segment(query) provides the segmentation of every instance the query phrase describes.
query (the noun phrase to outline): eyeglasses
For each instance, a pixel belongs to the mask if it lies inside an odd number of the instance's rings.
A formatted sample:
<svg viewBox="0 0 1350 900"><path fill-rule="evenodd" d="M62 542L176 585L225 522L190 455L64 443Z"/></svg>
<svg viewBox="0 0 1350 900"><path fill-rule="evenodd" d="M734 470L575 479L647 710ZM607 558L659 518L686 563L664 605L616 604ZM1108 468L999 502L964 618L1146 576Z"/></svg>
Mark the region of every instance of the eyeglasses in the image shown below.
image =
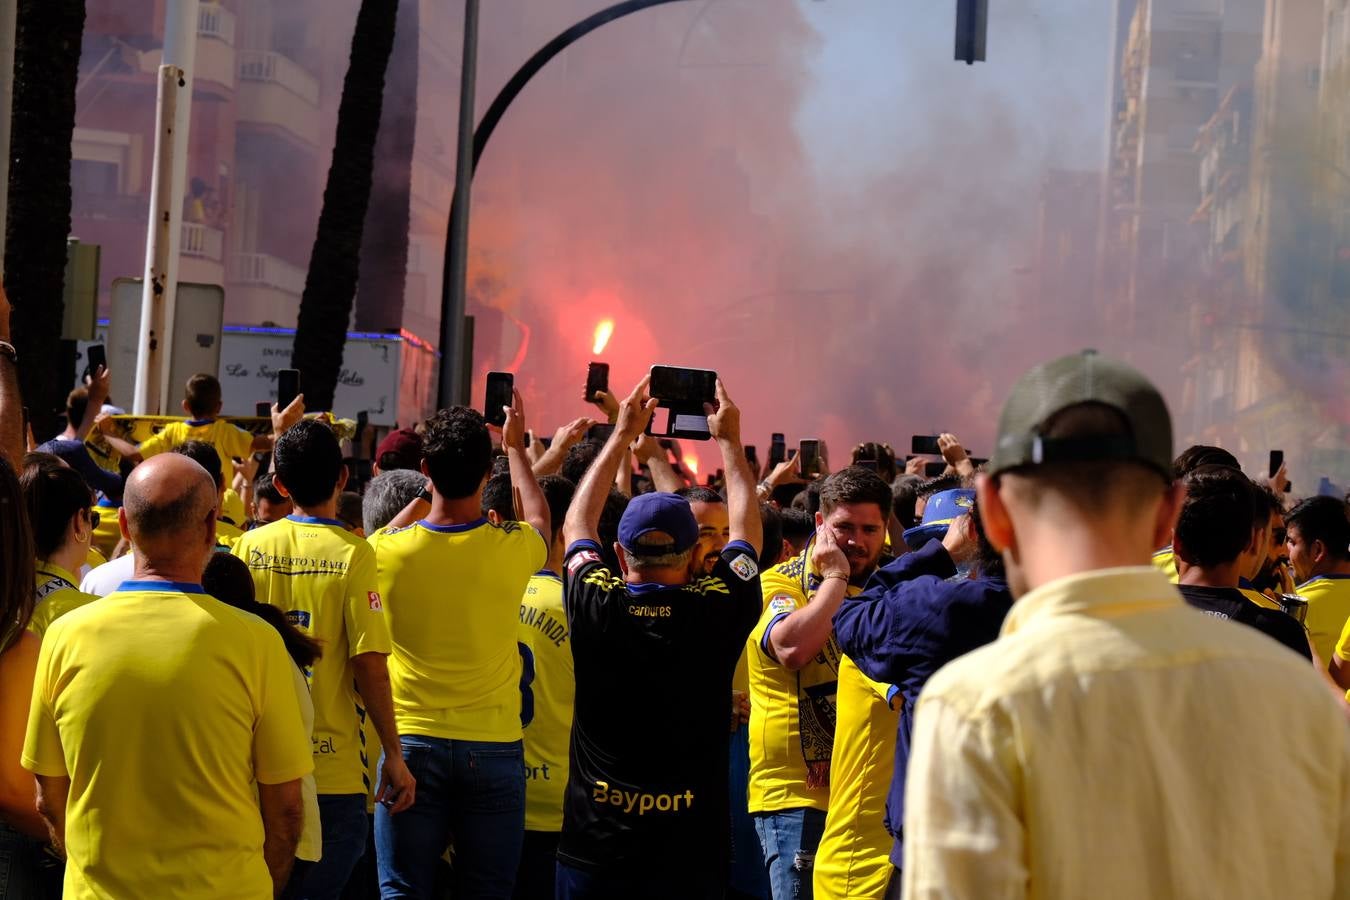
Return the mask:
<svg viewBox="0 0 1350 900"><path fill-rule="evenodd" d="M89 520L91 529L97 529L101 520L98 512L91 510L86 510Z"/></svg>

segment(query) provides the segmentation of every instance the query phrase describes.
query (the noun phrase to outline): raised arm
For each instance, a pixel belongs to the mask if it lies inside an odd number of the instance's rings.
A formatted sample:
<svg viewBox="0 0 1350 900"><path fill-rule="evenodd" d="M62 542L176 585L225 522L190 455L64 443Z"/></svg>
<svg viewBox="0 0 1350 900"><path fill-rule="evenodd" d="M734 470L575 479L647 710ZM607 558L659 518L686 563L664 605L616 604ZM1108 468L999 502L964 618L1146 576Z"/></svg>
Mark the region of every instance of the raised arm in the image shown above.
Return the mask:
<svg viewBox="0 0 1350 900"><path fill-rule="evenodd" d="M768 632L768 643L774 657L789 670L800 670L818 654L829 638L833 627L832 621L846 595L849 581L849 564L829 524L823 524L818 527L811 554L813 563L823 581L806 604L776 622Z"/></svg>
<svg viewBox="0 0 1350 900"><path fill-rule="evenodd" d="M554 475L560 471L570 448L585 438L587 430L596 423L592 418L582 417L561 427L556 431L550 446L532 465L536 476Z"/></svg>
<svg viewBox="0 0 1350 900"><path fill-rule="evenodd" d="M547 543L552 532L551 517L549 507L532 468L524 443L525 429L525 416L522 397L518 391L513 389L513 405L505 410L507 416L502 432L502 444L507 454L512 486L519 499L519 513L523 520L535 528Z"/></svg>
<svg viewBox="0 0 1350 900"><path fill-rule="evenodd" d="M647 465L655 490L665 492L675 492L687 486L684 481L676 472L669 459L668 451L657 439L649 435L643 435L634 443L634 452L638 463Z"/></svg>
<svg viewBox="0 0 1350 900"><path fill-rule="evenodd" d="M580 539L598 541L598 527L605 503L620 467L627 458L629 444L645 431L656 406L656 401L647 396L648 378L644 378L619 406L615 430L581 482L570 506L564 524L564 539L569 546Z"/></svg>
<svg viewBox="0 0 1350 900"><path fill-rule="evenodd" d="M92 374L88 389L88 394L85 412L82 420L77 427L76 436L82 442L92 430L110 391L110 373L106 366L99 366L98 370Z"/></svg>
<svg viewBox="0 0 1350 900"><path fill-rule="evenodd" d="M758 553L762 547L763 537L755 479L745 455L740 436L740 410L732 401L719 378L716 385L718 407L715 411L710 405L704 405L708 415L710 433L717 442L723 458L730 523L730 540L747 542Z"/></svg>
<svg viewBox="0 0 1350 900"><path fill-rule="evenodd" d="M273 882L275 896L280 896L288 881L304 822L304 807L300 778L277 784L257 784L259 804L264 830L263 855Z"/></svg>

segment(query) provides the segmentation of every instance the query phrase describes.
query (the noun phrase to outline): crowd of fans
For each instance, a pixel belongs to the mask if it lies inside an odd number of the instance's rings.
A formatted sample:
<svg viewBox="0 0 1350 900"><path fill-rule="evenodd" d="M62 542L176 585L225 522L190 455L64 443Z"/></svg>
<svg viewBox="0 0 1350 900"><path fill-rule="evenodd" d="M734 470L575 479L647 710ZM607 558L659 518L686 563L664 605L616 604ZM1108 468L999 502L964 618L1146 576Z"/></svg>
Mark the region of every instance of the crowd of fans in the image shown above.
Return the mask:
<svg viewBox="0 0 1350 900"><path fill-rule="evenodd" d="M941 475L875 441L857 445L844 468L808 479L791 458L761 470L746 457L738 408L721 382L705 413L721 471L704 485L680 469L678 449L647 434L656 404L646 379L624 397L596 394L598 411L533 440L519 393L495 431L476 410L454 407L385 437L373 455L373 478L358 486L334 429L296 403L272 411L272 435L257 438L220 417L220 383L202 374L185 385L184 420L133 446L103 416L109 374L101 369L69 397L67 430L39 446L23 435L7 304L0 305L0 898L683 898L1350 897L1350 520L1343 497L1288 498L1286 473L1253 481L1225 449L1196 446L1174 457L1171 420L1159 392L1136 370L1089 352L1044 364L1011 388L992 459L977 466L953 434L940 436ZM107 471L87 452L89 435L101 435L123 459L122 472Z"/></svg>

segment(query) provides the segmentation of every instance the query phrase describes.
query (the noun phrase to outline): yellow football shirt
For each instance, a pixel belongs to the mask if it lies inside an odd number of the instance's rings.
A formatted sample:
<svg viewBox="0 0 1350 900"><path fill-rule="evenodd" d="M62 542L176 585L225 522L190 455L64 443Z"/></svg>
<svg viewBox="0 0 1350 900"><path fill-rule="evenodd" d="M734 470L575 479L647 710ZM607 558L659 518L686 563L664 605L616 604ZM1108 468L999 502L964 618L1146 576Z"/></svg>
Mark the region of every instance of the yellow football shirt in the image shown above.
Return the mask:
<svg viewBox="0 0 1350 900"><path fill-rule="evenodd" d="M340 521L292 516L243 534L232 551L248 565L255 583L257 599L283 610L291 622L322 644L322 656L307 673L315 710L313 746L318 794L362 794L368 791L364 740L361 725L364 714L349 659L362 653L390 653L390 629L377 588L374 552L366 542L346 531Z"/></svg>
<svg viewBox="0 0 1350 900"><path fill-rule="evenodd" d="M244 533L242 530L222 520L217 520L216 527L216 541L218 546L224 547L232 551Z"/></svg>
<svg viewBox="0 0 1350 900"><path fill-rule="evenodd" d="M1152 562L1153 566L1166 574L1173 585L1179 582L1179 576L1173 547L1170 545L1152 554Z"/></svg>
<svg viewBox="0 0 1350 900"><path fill-rule="evenodd" d="M1323 664L1330 666L1333 652L1339 652L1343 658L1350 658L1350 645L1345 642L1343 633L1350 618L1350 576L1327 575L1315 577L1296 588L1296 593L1307 601L1307 615L1304 623L1314 648Z"/></svg>
<svg viewBox="0 0 1350 900"><path fill-rule="evenodd" d="M819 585L819 576L809 561L810 544L800 555L761 574L761 587L765 602L764 611L746 646L751 706L749 812L754 813L803 808L828 809L830 788L808 786L808 765L801 735L800 710L803 704L834 707L840 652L832 636L816 657L798 672L789 670L770 656L767 648L768 632L780 618L806 605ZM830 742L813 749L820 757L829 752ZM860 590L849 586L850 597Z"/></svg>
<svg viewBox="0 0 1350 900"><path fill-rule="evenodd" d="M524 761L526 773L525 829L532 831L560 832L562 827L563 801L569 768L569 749L575 693L575 679L569 629L563 603L561 578L556 573L541 571L531 578L521 602L518 641L528 649L533 666L533 677L524 688L522 704L528 719L524 728Z"/></svg>
<svg viewBox="0 0 1350 900"><path fill-rule="evenodd" d="M56 619L73 610L97 600L97 596L79 591L77 586L79 579L68 571L47 561L38 561L36 565L36 577L35 606L27 628L40 638Z"/></svg>
<svg viewBox="0 0 1350 900"><path fill-rule="evenodd" d="M389 666L399 733L451 739L504 742L522 740L522 658L518 648L519 604L529 580L547 561L548 544L533 527L513 521L494 525L483 519L461 525L439 526L419 522L405 528L381 531L372 537L378 564L380 590L391 608L393 651Z"/></svg>
<svg viewBox="0 0 1350 900"><path fill-rule="evenodd" d="M889 858L893 841L884 824L886 802L894 765L899 713L890 702L897 689L869 680L846 655L841 660L838 679L837 721L831 769L831 786L827 822L816 854L813 877L814 895L817 900L883 897L894 870Z"/></svg>
<svg viewBox="0 0 1350 900"><path fill-rule="evenodd" d="M1283 611L1283 607L1277 602L1273 600L1256 590L1249 588L1239 588L1239 592L1256 605L1271 610Z"/></svg>
<svg viewBox="0 0 1350 900"><path fill-rule="evenodd" d="M143 458L170 451L190 440L204 441L215 446L220 456L224 483L228 487L232 484L234 473L233 457L243 459L251 453L254 435L226 421L219 419L174 421L140 444L138 450Z"/></svg>
<svg viewBox="0 0 1350 900"><path fill-rule="evenodd" d="M63 894L69 900L157 897L254 900L272 895L272 884L263 855L263 829L254 783L279 784L301 778L313 768L289 667L291 662L276 631L262 621L203 594L199 586L140 581L64 616L49 627L39 654L22 765L36 774L70 777L65 833L68 853Z"/></svg>
<svg viewBox="0 0 1350 900"><path fill-rule="evenodd" d="M105 501L101 501L94 507L100 517L99 525L93 530L91 542L92 549L96 550L105 558L110 558L121 539L119 520L119 512L120 504L114 505Z"/></svg>

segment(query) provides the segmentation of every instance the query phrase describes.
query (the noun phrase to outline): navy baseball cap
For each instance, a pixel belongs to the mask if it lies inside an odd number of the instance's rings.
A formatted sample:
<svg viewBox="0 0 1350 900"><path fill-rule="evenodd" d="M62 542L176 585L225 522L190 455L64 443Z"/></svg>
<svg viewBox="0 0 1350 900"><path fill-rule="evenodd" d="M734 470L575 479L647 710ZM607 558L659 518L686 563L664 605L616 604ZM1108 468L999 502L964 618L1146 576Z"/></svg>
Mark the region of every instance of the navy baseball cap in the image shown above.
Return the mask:
<svg viewBox="0 0 1350 900"><path fill-rule="evenodd" d="M969 513L975 502L975 491L968 489L953 489L932 494L927 500L921 524L904 531L902 537L909 547L917 549L932 539L942 540L946 535L950 524L961 515Z"/></svg>
<svg viewBox="0 0 1350 900"><path fill-rule="evenodd" d="M698 539L698 526L688 501L673 493L656 492L643 494L633 498L626 507L619 524L618 539L620 545L631 552L652 556L683 552L693 547ZM672 543L663 545L639 544L639 540L647 535L660 532L672 537Z"/></svg>

